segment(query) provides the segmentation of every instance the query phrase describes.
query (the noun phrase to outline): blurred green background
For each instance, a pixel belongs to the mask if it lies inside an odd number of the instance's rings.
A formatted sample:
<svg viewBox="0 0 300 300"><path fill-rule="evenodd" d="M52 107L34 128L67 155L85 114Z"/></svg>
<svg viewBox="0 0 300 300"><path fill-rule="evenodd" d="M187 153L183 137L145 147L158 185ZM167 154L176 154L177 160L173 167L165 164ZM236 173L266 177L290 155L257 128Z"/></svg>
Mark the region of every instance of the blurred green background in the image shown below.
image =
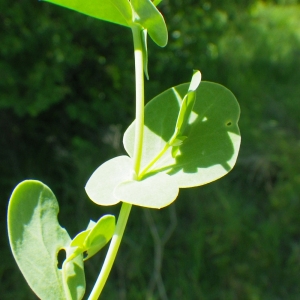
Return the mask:
<svg viewBox="0 0 300 300"><path fill-rule="evenodd" d="M137 300L196 299L253 300L300 299L300 41L300 1L294 0L260 1L254 0L164 0L159 7L165 17L169 31L169 43L163 50L149 40L149 69L150 81L145 84L147 101L165 89L189 80L193 69L200 69L205 80L221 83L233 91L240 103L242 113L240 123L242 144L236 168L224 178L207 186L181 191L180 196L170 207L160 210L148 210L137 207L133 208L117 260L103 293L103 299ZM8 246L6 215L8 200L15 185L21 181L29 178L41 180L54 191L60 204L59 220L72 236L86 227L90 218L96 220L105 213L118 214L120 206L102 208L93 204L86 196L84 186L91 173L106 160L123 153L122 134L134 118L134 76L132 39L130 30L94 19L53 5L32 0L7 1L0 0L0 193L1 199L0 300L35 299L18 269ZM87 287L89 292L101 267L106 249L86 263Z"/></svg>

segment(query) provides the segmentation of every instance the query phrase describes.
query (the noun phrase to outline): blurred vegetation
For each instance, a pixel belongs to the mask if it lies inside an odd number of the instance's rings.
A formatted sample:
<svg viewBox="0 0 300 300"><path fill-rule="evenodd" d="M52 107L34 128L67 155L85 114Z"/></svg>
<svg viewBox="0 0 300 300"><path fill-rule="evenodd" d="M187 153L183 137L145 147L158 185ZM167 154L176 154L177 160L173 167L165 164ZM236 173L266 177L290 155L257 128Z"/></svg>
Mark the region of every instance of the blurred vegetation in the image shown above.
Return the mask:
<svg viewBox="0 0 300 300"><path fill-rule="evenodd" d="M193 68L201 70L205 80L219 82L232 90L239 100L242 112L240 123L242 135L242 146L236 167L228 176L212 184L189 190L182 190L177 201L168 208L158 211L133 208L117 261L103 294L103 299L164 299L240 299L247 300L300 299L300 84L300 1L214 0L164 0L160 6L169 28L169 43L165 49L160 49L149 40L150 80L146 86L146 96L148 100L166 88L189 80ZM134 74L131 33L128 29L105 23L46 3L20 0L16 2L0 0L0 147L1 177L0 182L2 235L0 242L1 257L0 282L1 299L35 299L13 260L8 244L6 229L6 210L10 194L17 183L28 178L39 179L52 188L61 206L60 220L72 236L85 227L90 218L96 220L105 213L118 214L119 206L105 208L95 206L85 195L84 186L91 173L107 159L124 152L121 140L122 134L134 117ZM86 264L89 291L93 284L105 255L105 251Z"/></svg>

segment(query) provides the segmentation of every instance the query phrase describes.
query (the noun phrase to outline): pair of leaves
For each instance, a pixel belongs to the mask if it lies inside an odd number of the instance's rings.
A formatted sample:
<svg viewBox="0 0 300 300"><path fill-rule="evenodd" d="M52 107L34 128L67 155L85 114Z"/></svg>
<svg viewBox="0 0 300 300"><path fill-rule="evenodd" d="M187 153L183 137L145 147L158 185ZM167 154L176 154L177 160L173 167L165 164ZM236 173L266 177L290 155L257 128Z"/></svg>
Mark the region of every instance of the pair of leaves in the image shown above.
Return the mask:
<svg viewBox="0 0 300 300"><path fill-rule="evenodd" d="M70 261L76 257L81 254L85 254L84 261L90 258L94 255L105 246L112 237L114 233L115 229L115 217L112 215L105 215L96 223L91 220L86 230L79 233L71 242L70 247L74 248L72 255L67 258L67 262Z"/></svg>
<svg viewBox="0 0 300 300"><path fill-rule="evenodd" d="M9 203L8 212L8 229L10 245L14 256L20 269L29 285L40 299L51 300L73 300L82 299L85 291L85 280L83 262L83 252L87 254L86 259L90 258L104 246L111 238L114 232L115 226L115 217L110 215L103 216L97 223L90 221L88 228L79 234L71 241L67 231L59 225L57 218L59 209L57 201L52 191L45 185L38 181L32 180L28 180L20 183L14 190ZM58 268L58 253L62 250L66 252L66 259L63 264L61 269Z"/></svg>
<svg viewBox="0 0 300 300"><path fill-rule="evenodd" d="M93 173L86 186L86 191L91 200L100 205L112 205L121 201L141 206L153 208L161 208L168 205L176 199L180 188L185 188L203 185L213 181L227 174L233 167L236 161L240 144L240 135L237 123L240 115L239 106L233 94L226 88L218 84L203 81L195 92L194 83L200 80L195 73L191 84L186 83L169 89L152 99L145 107L145 118L143 148L143 153L141 163L141 175L140 180L133 180L132 171L133 164L131 158L134 154L135 122L133 122L125 132L123 142L129 156L119 156L104 163ZM174 136L179 138L179 143L174 143L172 147L169 147ZM172 151L173 147L178 147L177 151Z"/></svg>
<svg viewBox="0 0 300 300"><path fill-rule="evenodd" d="M42 0L44 1L59 5L93 17L99 19L117 24L128 27L131 27L135 24L139 24L145 29L146 29L153 41L158 45L162 47L167 44L168 37L167 28L163 17L151 0L92 0Z"/></svg>

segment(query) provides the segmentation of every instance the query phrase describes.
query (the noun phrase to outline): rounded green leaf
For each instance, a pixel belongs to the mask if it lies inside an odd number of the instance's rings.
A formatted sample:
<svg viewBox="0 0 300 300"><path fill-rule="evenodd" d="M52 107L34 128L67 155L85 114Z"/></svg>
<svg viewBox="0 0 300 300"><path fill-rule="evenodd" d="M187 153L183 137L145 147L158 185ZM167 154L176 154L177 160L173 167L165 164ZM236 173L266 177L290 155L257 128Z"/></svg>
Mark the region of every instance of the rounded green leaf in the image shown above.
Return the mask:
<svg viewBox="0 0 300 300"><path fill-rule="evenodd" d="M112 159L106 162L96 169L89 179L86 185L85 189L90 199L94 202L99 205L113 205L119 202L121 199L116 198L114 195L114 190L117 185L124 181L131 179L132 175L131 171L132 169L132 163L131 159L127 156L120 156Z"/></svg>
<svg viewBox="0 0 300 300"><path fill-rule="evenodd" d="M42 0L44 1L59 5L68 8L95 18L114 23L125 26L130 27L132 23L132 9L129 0L67 0Z"/></svg>
<svg viewBox="0 0 300 300"><path fill-rule="evenodd" d="M9 202L8 211L8 232L10 245L15 259L20 269L29 285L39 298L43 300L57 300L74 299L82 299L85 289L85 282L82 256L79 256L71 262L67 263L64 276L58 266L57 256L59 251L63 249L66 251L68 257L70 249L69 246L71 240L66 230L59 225L57 218L59 209L57 201L51 190L41 182L32 180L27 180L19 184L14 190Z"/></svg>
<svg viewBox="0 0 300 300"><path fill-rule="evenodd" d="M172 182L171 176L164 173L158 173L153 176L151 176L139 181L135 180L129 180L121 183L116 187L115 192L116 197L122 199L123 202L126 202L134 205L152 208L162 208L166 206L171 204L177 197L179 192L179 187Z"/></svg>
<svg viewBox="0 0 300 300"><path fill-rule="evenodd" d="M202 82L196 92L196 100L187 125L184 134L187 138L173 152L173 156L171 146L163 155L146 173L146 175L163 172L169 175L172 179L173 184L182 187L190 187L202 185L211 182L227 174L233 167L236 161L240 145L240 134L237 122L238 122L240 111L239 106L233 94L226 88L218 84L207 82ZM145 108L145 126L144 131L143 154L141 165L141 171L157 156L166 145L173 135L181 105L181 101L188 92L189 84L183 84L167 90L150 101ZM132 156L135 136L134 123L132 123L126 131L123 140L125 148L129 155Z"/></svg>

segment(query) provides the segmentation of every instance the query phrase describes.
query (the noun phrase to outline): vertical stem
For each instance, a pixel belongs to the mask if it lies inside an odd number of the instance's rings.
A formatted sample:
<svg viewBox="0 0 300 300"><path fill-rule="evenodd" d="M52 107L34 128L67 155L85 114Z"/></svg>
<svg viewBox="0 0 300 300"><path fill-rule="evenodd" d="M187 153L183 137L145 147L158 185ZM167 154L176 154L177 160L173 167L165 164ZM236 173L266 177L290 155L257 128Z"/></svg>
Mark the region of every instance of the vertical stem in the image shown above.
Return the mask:
<svg viewBox="0 0 300 300"><path fill-rule="evenodd" d="M141 32L141 28L139 25L133 24L132 28L134 44L135 68L136 94L136 120L134 153L133 164L134 171L137 178L139 173L142 154L143 135L144 125L144 86L143 53ZM115 232L112 238L103 266L88 300L97 300L99 297L103 289L112 267L118 251L124 232L130 212L132 205L123 202L116 226Z"/></svg>
<svg viewBox="0 0 300 300"><path fill-rule="evenodd" d="M141 36L141 27L137 25L133 25L132 28L134 44L135 67L136 89L136 108L135 131L134 159L133 166L136 176L138 176L140 170L140 166L142 154L142 150L144 127L144 83L143 56L143 52Z"/></svg>
<svg viewBox="0 0 300 300"><path fill-rule="evenodd" d="M112 267L118 251L123 235L129 215L132 205L127 203L123 203L121 209L116 227L115 231L110 244L107 254L100 273L95 284L93 289L88 299L89 300L97 300L99 297L103 289Z"/></svg>

